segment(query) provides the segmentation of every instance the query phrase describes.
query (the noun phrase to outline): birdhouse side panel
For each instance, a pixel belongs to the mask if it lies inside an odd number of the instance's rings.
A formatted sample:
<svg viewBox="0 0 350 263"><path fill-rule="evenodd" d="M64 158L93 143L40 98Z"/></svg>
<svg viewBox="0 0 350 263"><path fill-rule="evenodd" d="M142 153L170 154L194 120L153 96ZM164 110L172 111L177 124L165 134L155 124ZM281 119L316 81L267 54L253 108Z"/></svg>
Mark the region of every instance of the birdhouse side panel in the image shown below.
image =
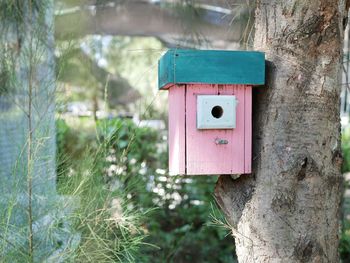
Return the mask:
<svg viewBox="0 0 350 263"><path fill-rule="evenodd" d="M204 174L241 174L245 172L245 133L245 92L244 85L221 85L199 84L187 84L186 89L186 156L187 174L197 175ZM233 129L198 129L196 124L197 112L197 100L199 95L234 95L237 101L236 112L236 127ZM219 143L220 140L228 143Z"/></svg>
<svg viewBox="0 0 350 263"><path fill-rule="evenodd" d="M169 160L169 173L172 175L186 174L185 158L186 154L185 147L185 112L186 108L185 101L185 85L175 85L169 89L168 103L169 109Z"/></svg>
<svg viewBox="0 0 350 263"><path fill-rule="evenodd" d="M252 167L251 168L252 160L252 87L250 86L245 86L245 112L244 110L245 116L244 118L245 122L245 133L244 131L245 137L245 141L244 139L245 145L244 144L245 149L244 151L245 153L245 162L244 173L247 174L251 173Z"/></svg>

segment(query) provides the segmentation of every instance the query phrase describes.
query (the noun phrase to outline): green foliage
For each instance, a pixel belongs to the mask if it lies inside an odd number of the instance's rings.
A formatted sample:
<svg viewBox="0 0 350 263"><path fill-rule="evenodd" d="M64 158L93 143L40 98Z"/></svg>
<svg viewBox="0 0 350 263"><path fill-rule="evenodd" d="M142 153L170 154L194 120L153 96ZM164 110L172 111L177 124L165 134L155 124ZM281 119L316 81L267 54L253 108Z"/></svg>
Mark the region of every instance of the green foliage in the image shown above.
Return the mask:
<svg viewBox="0 0 350 263"><path fill-rule="evenodd" d="M65 144L65 139L68 135L68 133L70 129L66 122L62 119L57 119L56 122L56 130L57 148L58 153L62 153L65 152L65 148L64 150Z"/></svg>
<svg viewBox="0 0 350 263"><path fill-rule="evenodd" d="M348 128L344 130L342 134L342 147L343 161L342 172L349 172L350 170L350 129Z"/></svg>
<svg viewBox="0 0 350 263"><path fill-rule="evenodd" d="M4 22L5 23L11 24L16 23L23 23L24 11L25 6L18 3L18 1L14 1L2 0L0 2L0 20Z"/></svg>
<svg viewBox="0 0 350 263"><path fill-rule="evenodd" d="M123 78L127 79L132 87L138 90L141 94L142 98L139 102L141 112L149 112L149 106L151 105L157 110L153 113L158 113L164 111L164 107L165 101L164 97L158 96L156 100L154 100L155 93L157 92L157 79L158 81L157 70L158 60L165 50L162 44L158 39L149 37L117 37L109 38L104 38L103 44L99 54L102 57L106 59L108 70L114 74L120 74ZM97 45L102 41L99 39L91 39L92 45ZM109 90L108 94L113 94Z"/></svg>
<svg viewBox="0 0 350 263"><path fill-rule="evenodd" d="M81 150L81 144L71 141L75 139L71 130L64 120L57 120L58 133L57 138L59 155L69 157L64 159L58 170L60 174L59 189L62 194L75 198L77 204L76 208L72 214L71 219L74 223L74 227L81 235L81 240L77 248L69 253L68 259L74 262L136 262L135 256L141 244L143 244L144 232L141 227L142 218L136 208L128 202L126 197L127 193L124 189L107 187L105 179L106 169L106 159L108 159L108 149L111 144L111 138L108 130L104 130L101 126L98 130L99 141L94 144L87 144L83 150ZM75 148L72 156L65 155L64 152L73 148L67 148L66 141L73 144ZM74 155L77 159L67 164L67 160L71 160ZM76 155L77 151L81 154Z"/></svg>
<svg viewBox="0 0 350 263"><path fill-rule="evenodd" d="M347 222L344 222L343 230L341 234L340 242L339 247L339 251L342 262L349 262L350 260L350 224L348 220L345 221Z"/></svg>
<svg viewBox="0 0 350 263"><path fill-rule="evenodd" d="M37 20L37 26L41 27L44 23L43 18L47 8L51 1L43 0L30 0L26 1L14 0L0 0L0 18L1 26L0 32L2 33L13 30L15 27L17 30L17 34L25 27L27 27L29 21L33 20L34 16Z"/></svg>
<svg viewBox="0 0 350 263"><path fill-rule="evenodd" d="M3 57L0 57L0 96L4 96L5 95L10 91L11 79L14 75L14 72L12 68L11 61L4 53ZM5 53L2 47L1 50Z"/></svg>
<svg viewBox="0 0 350 263"><path fill-rule="evenodd" d="M186 176L167 176L167 155L166 138L164 133L147 128L139 127L129 120L125 119L99 120L96 130L88 129L87 120L80 120L80 124L76 127L70 126L68 132L65 125L61 130L64 135L58 141L58 146L64 141L65 147L58 147L60 150L72 152L74 157L69 160L74 163L86 158L74 153L80 151L82 145L93 152L97 150L95 141L88 139L97 134L97 140L110 142L104 148L107 158L98 160L95 165L99 167L99 182L93 182L94 185L100 185L96 190L100 187L107 187L124 194L126 205L142 212L152 210L147 216L147 220L143 224L143 228L147 236L144 241L149 245L140 246L137 262L235 262L233 240L226 229L214 226L207 226L211 221L210 215L215 209L215 214L220 214L217 208L211 208L213 190L217 178L205 176L192 177ZM66 184L68 174L61 176L59 185ZM86 129L79 128L82 124Z"/></svg>
<svg viewBox="0 0 350 263"><path fill-rule="evenodd" d="M170 177L166 182L157 182L158 189L166 188L165 200L159 204L161 208L153 213L153 218L149 221L148 230L152 233L146 240L150 243L155 244L159 249L155 251L146 250L147 259L142 262L234 262L234 251L233 240L231 236L227 236L229 230L213 226L208 226L212 219L210 217L210 205L213 200L211 195L216 181L216 177Z"/></svg>
<svg viewBox="0 0 350 263"><path fill-rule="evenodd" d="M84 155L88 149L91 152L96 151L98 147L96 137L95 130L92 123L81 117L79 127L68 125L73 120L68 120L58 119L56 122L57 156L58 171L57 172L58 178L58 182L62 176L66 174L68 167L75 168L80 166L80 162L84 160ZM85 129L85 132L81 132L79 128ZM58 186L60 187L60 183Z"/></svg>
<svg viewBox="0 0 350 263"><path fill-rule="evenodd" d="M343 223L342 232L341 234L339 248L340 255L342 262L350 262L350 222L346 217L349 213L349 202L348 198L345 194L345 190L349 189L349 184L346 180L344 183L344 192L342 192L342 196L343 200L342 205ZM342 132L342 149L343 161L342 172L345 173L350 171L350 129L348 128Z"/></svg>

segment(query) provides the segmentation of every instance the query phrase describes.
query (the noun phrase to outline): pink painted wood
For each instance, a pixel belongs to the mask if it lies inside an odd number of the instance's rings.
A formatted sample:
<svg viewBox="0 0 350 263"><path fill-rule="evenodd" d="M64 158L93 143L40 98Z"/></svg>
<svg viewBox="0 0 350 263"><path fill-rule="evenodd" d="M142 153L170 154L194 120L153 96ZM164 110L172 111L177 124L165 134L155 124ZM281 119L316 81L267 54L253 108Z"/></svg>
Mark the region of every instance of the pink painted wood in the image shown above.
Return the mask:
<svg viewBox="0 0 350 263"><path fill-rule="evenodd" d="M198 84L188 84L169 87L169 170L170 174L187 174L191 175L212 174L238 174L251 173L252 129L252 87L241 85L220 85ZM198 130L196 126L197 106L197 96L200 95L235 95L238 102L236 110L236 128L223 130ZM226 139L230 142L226 145L218 145L214 142L217 138Z"/></svg>
<svg viewBox="0 0 350 263"><path fill-rule="evenodd" d="M174 86L169 89L169 94L168 98L169 102L169 141L169 173L173 175L178 174L186 174L185 158L186 154L185 147L185 108L186 110L185 101L185 85L181 85L177 86Z"/></svg>
<svg viewBox="0 0 350 263"><path fill-rule="evenodd" d="M244 87L245 93L245 118L244 116L245 124L245 130L244 135L245 133L245 138L244 143L245 141L245 147L244 151L245 155L245 162L244 173L249 174L247 173L251 173L252 153L252 87L250 86L246 86Z"/></svg>
<svg viewBox="0 0 350 263"><path fill-rule="evenodd" d="M249 153L245 154L245 136L246 128L249 128L249 120L245 126L245 86L241 85L219 85L197 84L190 84L186 86L186 173L190 175L211 174L241 174L245 173L245 158L249 159ZM236 110L236 128L223 130L198 130L196 126L197 95L235 95L238 102ZM214 142L217 138L226 139L230 142L226 145L218 145ZM247 143L246 147L249 147L249 143ZM249 166L246 166L248 171Z"/></svg>

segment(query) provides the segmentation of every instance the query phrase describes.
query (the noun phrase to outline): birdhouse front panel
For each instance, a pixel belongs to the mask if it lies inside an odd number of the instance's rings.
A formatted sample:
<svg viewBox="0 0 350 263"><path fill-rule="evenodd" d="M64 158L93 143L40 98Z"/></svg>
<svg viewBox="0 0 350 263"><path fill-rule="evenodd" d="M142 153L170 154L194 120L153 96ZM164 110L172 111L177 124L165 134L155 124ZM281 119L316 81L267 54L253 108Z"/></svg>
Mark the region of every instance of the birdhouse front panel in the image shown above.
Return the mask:
<svg viewBox="0 0 350 263"><path fill-rule="evenodd" d="M241 85L226 85L190 84L186 86L186 119L185 123L186 129L186 174L235 174L250 173L250 157L251 151L248 144L251 144L251 128L245 127L251 123L251 115L245 117L246 103L250 104L251 96L245 91L252 88ZM223 122L222 126L213 129L212 127L205 129L198 128L198 119L201 114L198 110L198 102L202 96L209 97L216 97L213 104L207 103L204 115L210 123L212 119L219 121L228 115L231 121L234 120L236 124L232 126L226 125L227 121ZM234 102L234 109L230 107L230 102L226 99L231 97Z"/></svg>
<svg viewBox="0 0 350 263"><path fill-rule="evenodd" d="M216 174L240 174L251 173L252 123L252 86L264 84L264 54L259 52L177 50L170 50L161 58L159 66L159 88L169 89L169 170L171 174L205 175Z"/></svg>

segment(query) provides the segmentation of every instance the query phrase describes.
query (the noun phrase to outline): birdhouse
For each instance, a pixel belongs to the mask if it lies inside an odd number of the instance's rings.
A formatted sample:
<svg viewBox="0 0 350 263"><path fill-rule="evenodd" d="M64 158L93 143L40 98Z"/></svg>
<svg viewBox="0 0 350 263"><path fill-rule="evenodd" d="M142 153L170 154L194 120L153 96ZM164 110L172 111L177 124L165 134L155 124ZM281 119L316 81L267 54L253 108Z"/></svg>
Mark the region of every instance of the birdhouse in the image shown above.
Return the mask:
<svg viewBox="0 0 350 263"><path fill-rule="evenodd" d="M170 174L206 175L215 174L242 174L251 173L252 149L252 86L257 85L263 85L265 77L265 64L264 53L247 51L182 50L172 48L159 61L158 75L159 89L169 91L169 168Z"/></svg>

